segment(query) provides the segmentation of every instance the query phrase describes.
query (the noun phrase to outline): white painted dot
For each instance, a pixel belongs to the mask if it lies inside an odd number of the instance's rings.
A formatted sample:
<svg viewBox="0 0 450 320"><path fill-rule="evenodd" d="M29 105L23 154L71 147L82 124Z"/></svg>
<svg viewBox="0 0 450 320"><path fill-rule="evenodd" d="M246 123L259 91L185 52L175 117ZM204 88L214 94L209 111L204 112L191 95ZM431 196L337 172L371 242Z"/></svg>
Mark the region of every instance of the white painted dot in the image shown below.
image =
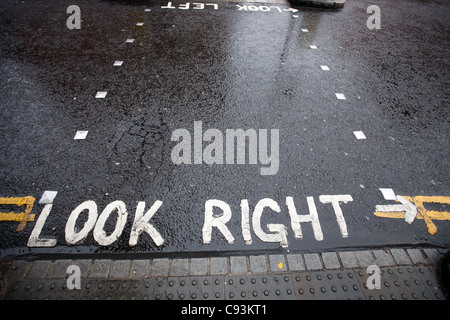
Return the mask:
<svg viewBox="0 0 450 320"><path fill-rule="evenodd" d="M116 66L122 66L123 62L124 61L115 61L113 65Z"/></svg>
<svg viewBox="0 0 450 320"><path fill-rule="evenodd" d="M293 18L298 18L300 16L297 15L293 15Z"/></svg>
<svg viewBox="0 0 450 320"><path fill-rule="evenodd" d="M308 33L308 29L301 29L301 31L306 33L307 31Z"/></svg>
<svg viewBox="0 0 450 320"><path fill-rule="evenodd" d="M396 196L394 192L391 188L379 188L379 189L382 193L385 200L396 200Z"/></svg>
<svg viewBox="0 0 450 320"><path fill-rule="evenodd" d="M337 98L337 99L341 100L345 100L346 98L344 94L340 93L335 93L335 94Z"/></svg>
<svg viewBox="0 0 450 320"><path fill-rule="evenodd" d="M310 48L313 49L318 49L316 45L310 45Z"/></svg>
<svg viewBox="0 0 450 320"><path fill-rule="evenodd" d="M152 10L148 8L145 8L144 11L146 12L150 12Z"/></svg>
<svg viewBox="0 0 450 320"><path fill-rule="evenodd" d="M366 138L365 134L361 131L353 131L354 134L357 139L366 139Z"/></svg>
<svg viewBox="0 0 450 320"><path fill-rule="evenodd" d="M322 65L320 66L322 70L326 71L330 70L328 66L324 65Z"/></svg>
<svg viewBox="0 0 450 320"><path fill-rule="evenodd" d="M134 39L128 39L127 38L126 43L132 43L136 40Z"/></svg>
<svg viewBox="0 0 450 320"><path fill-rule="evenodd" d="M107 94L107 92L102 91L98 91L100 92L97 92L95 98L105 98Z"/></svg>
<svg viewBox="0 0 450 320"><path fill-rule="evenodd" d="M74 139L77 140L81 139L85 139L88 133L88 131L77 131L75 136Z"/></svg>
<svg viewBox="0 0 450 320"><path fill-rule="evenodd" d="M142 26L145 24L143 22L140 22L136 23L136 26Z"/></svg>

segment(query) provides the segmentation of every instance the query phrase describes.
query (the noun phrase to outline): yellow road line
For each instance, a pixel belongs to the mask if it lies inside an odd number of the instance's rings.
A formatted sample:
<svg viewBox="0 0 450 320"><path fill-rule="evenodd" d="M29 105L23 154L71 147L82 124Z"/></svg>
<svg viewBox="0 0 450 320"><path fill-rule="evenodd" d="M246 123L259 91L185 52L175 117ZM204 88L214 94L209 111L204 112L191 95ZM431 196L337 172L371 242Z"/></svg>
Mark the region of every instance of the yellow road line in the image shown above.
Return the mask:
<svg viewBox="0 0 450 320"><path fill-rule="evenodd" d="M433 203L450 204L450 197L442 196L415 196L417 197L401 196L405 199L411 202L413 202L417 209L418 213L416 217L418 219L423 219L427 227L428 232L432 235L437 234L437 228L433 221L434 220L450 220L450 212L442 211L427 210L424 206L424 203ZM380 217L388 218L405 219L405 212L374 212L374 215Z"/></svg>
<svg viewBox="0 0 450 320"><path fill-rule="evenodd" d="M24 197L14 197L0 198L0 205L15 205L19 206L26 205L25 211L21 212L0 212L0 221L15 221L20 223L16 230L18 232L23 231L28 221L34 221L35 214L30 214L34 204L35 198L31 196Z"/></svg>

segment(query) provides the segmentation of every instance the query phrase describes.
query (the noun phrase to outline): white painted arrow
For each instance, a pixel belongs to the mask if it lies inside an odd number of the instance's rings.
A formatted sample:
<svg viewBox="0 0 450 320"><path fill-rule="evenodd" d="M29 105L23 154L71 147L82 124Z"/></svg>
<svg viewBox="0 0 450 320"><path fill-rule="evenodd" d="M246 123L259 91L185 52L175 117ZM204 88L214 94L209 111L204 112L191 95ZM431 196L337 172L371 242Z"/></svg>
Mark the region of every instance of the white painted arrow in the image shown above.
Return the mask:
<svg viewBox="0 0 450 320"><path fill-rule="evenodd" d="M407 200L400 196L396 196L396 200L400 202L401 202L401 204L389 205L376 205L375 211L380 212L405 212L405 221L410 224L414 221L415 218L417 213L417 209L415 205L411 202Z"/></svg>
<svg viewBox="0 0 450 320"><path fill-rule="evenodd" d="M283 9L283 11L287 11L285 12L290 11L293 13L298 12L298 9L290 8L288 9Z"/></svg>

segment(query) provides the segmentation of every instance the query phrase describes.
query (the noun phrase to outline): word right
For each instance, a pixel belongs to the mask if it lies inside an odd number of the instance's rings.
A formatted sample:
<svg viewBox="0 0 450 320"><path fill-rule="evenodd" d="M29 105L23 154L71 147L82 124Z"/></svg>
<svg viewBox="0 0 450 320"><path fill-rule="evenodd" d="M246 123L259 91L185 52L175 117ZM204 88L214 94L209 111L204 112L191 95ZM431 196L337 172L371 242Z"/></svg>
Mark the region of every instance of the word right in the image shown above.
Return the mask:
<svg viewBox="0 0 450 320"><path fill-rule="evenodd" d="M236 240L226 225L231 218L232 214L230 206L225 201L214 199L210 199L205 202L204 224L202 229L203 243L208 245L211 241L212 227L218 228L230 245ZM258 201L253 210L252 219L253 230L256 236L263 242L271 242L280 243L280 247L288 247L287 234L287 227L283 224L267 224L268 234L261 226L261 220L263 212L266 208L279 213L281 210L276 200L265 198ZM301 227L301 223L311 223L315 238L318 242L323 240L323 232L319 220L314 198L310 196L307 200L309 210L309 214L303 215L298 214L292 197L286 197L286 204L291 221L291 227L294 232L295 239L302 239L303 235ZM347 226L340 205L354 200L350 195L346 194L344 195L320 195L319 200L323 203L329 203L332 205L341 234L343 238L348 238ZM241 210L241 225L243 238L247 245L252 244L252 238L250 230L250 214L249 203L247 199L243 199L240 204ZM217 210L221 210L222 214L217 214ZM213 211L216 207L216 212Z"/></svg>

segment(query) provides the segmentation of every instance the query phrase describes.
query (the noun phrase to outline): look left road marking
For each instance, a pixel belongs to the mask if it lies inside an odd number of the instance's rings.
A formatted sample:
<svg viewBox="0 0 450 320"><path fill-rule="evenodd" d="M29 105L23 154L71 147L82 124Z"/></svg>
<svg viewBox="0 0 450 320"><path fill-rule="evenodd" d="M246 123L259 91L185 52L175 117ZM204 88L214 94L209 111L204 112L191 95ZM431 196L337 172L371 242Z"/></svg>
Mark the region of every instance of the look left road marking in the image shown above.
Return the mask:
<svg viewBox="0 0 450 320"><path fill-rule="evenodd" d="M26 226L26 223L30 221L34 221L35 214L30 214L34 204L35 198L31 196L24 197L14 197L0 198L0 205L15 205L19 206L26 205L25 211L16 213L14 212L0 212L0 221L15 221L20 223L16 230L18 232L23 231Z"/></svg>

